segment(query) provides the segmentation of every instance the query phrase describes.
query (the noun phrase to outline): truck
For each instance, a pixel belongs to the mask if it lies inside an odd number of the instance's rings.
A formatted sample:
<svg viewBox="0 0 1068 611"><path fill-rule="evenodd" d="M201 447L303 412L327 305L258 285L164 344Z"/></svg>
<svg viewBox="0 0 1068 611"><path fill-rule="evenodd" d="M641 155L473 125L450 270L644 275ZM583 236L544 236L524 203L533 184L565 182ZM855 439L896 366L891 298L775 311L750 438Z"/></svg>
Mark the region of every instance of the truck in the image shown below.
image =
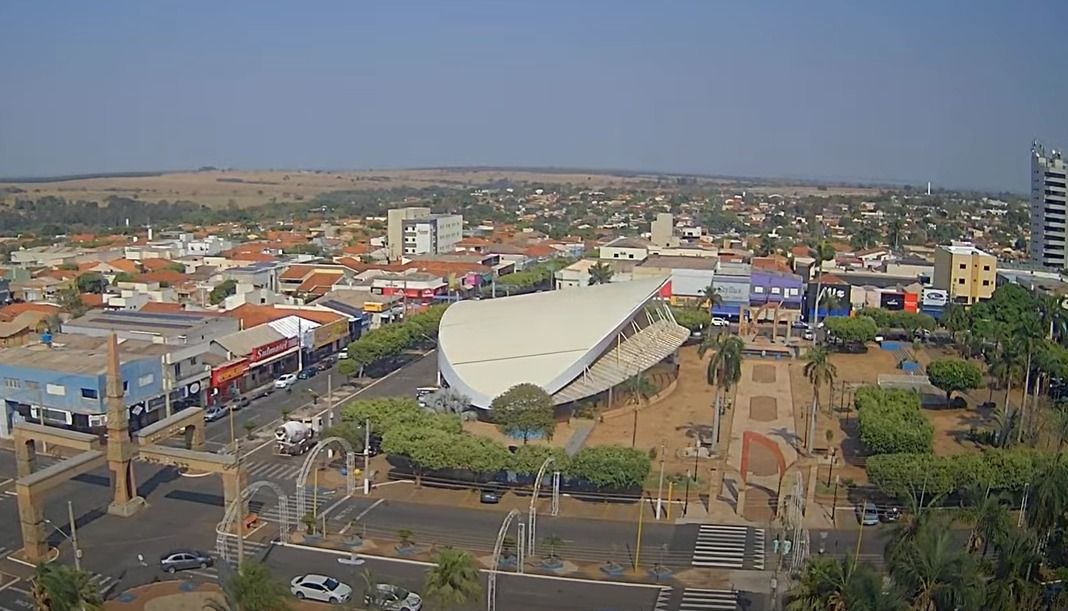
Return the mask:
<svg viewBox="0 0 1068 611"><path fill-rule="evenodd" d="M318 441L321 425L320 418L315 419L291 420L284 423L275 430L276 448L276 453L281 455L296 456L302 455L314 446Z"/></svg>

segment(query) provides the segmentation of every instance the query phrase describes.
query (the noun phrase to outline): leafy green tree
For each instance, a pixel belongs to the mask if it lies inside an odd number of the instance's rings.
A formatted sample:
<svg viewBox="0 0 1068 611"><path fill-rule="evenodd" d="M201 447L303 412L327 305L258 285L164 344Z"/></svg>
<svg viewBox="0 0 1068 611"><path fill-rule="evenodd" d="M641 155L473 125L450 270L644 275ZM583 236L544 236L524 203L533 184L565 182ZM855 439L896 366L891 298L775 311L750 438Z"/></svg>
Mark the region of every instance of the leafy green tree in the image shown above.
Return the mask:
<svg viewBox="0 0 1068 611"><path fill-rule="evenodd" d="M945 392L947 403L951 402L953 393L978 388L982 382L982 374L979 366L972 362L963 359L953 358L948 358L931 361L927 367L927 374L931 384Z"/></svg>
<svg viewBox="0 0 1068 611"><path fill-rule="evenodd" d="M890 219L886 227L886 238L887 244L895 250L899 249L901 239L904 229L904 221L900 215L894 214Z"/></svg>
<svg viewBox="0 0 1068 611"><path fill-rule="evenodd" d="M116 273L113 278L113 282L116 284L124 282L132 282L136 280L136 276L131 273L122 271Z"/></svg>
<svg viewBox="0 0 1068 611"><path fill-rule="evenodd" d="M85 313L87 309L77 288L72 286L68 286L60 289L56 294L57 303L63 312L69 313L72 317L78 317Z"/></svg>
<svg viewBox="0 0 1068 611"><path fill-rule="evenodd" d="M32 592L36 609L44 611L98 611L103 609L103 602L99 590L92 582L89 574L70 566L57 563L41 563L36 566L33 579Z"/></svg>
<svg viewBox="0 0 1068 611"><path fill-rule="evenodd" d="M290 607L290 594L286 586L274 578L267 567L260 563L247 560L242 563L240 570L235 572L224 563L220 567L220 580L223 592L222 601L214 597L205 604L205 608L214 611L288 611Z"/></svg>
<svg viewBox="0 0 1068 611"><path fill-rule="evenodd" d="M421 486L423 476L426 472L457 467L459 462L457 444L460 436L437 429L419 429L412 427L400 427L387 431L383 436L382 448L387 453L406 457L412 465L416 479L416 487Z"/></svg>
<svg viewBox="0 0 1068 611"><path fill-rule="evenodd" d="M237 283L233 280L225 280L215 286L209 294L209 302L213 305L219 304L225 300L225 298L235 294Z"/></svg>
<svg viewBox="0 0 1068 611"><path fill-rule="evenodd" d="M505 435L521 437L525 445L532 434L539 437L551 438L556 426L552 398L541 388L533 384L523 383L512 387L494 399L491 404L491 408L494 420Z"/></svg>
<svg viewBox="0 0 1068 611"><path fill-rule="evenodd" d="M701 331L709 327L711 320L711 316L706 309L673 307L672 306L671 310L676 322L690 331Z"/></svg>
<svg viewBox="0 0 1068 611"><path fill-rule="evenodd" d="M360 371L360 366L358 366L355 360L351 358L344 359L341 359L338 363L338 370L339 374L349 378L356 376Z"/></svg>
<svg viewBox="0 0 1068 611"><path fill-rule="evenodd" d="M365 435L364 426L360 423L350 420L343 420L336 423L332 426L323 430L322 435L323 439L331 437L338 437L348 442L352 447L354 452L360 453L364 451Z"/></svg>
<svg viewBox="0 0 1068 611"><path fill-rule="evenodd" d="M628 490L640 487L650 472L651 464L648 453L636 449L619 446L597 446L584 448L571 458L569 472L599 487L617 490Z"/></svg>
<svg viewBox="0 0 1068 611"><path fill-rule="evenodd" d="M822 385L826 384L831 386L833 395L833 385L837 375L837 368L831 361L829 352L825 347L817 346L809 349L804 358L803 373L812 385L814 390L817 406L821 403L819 396Z"/></svg>
<svg viewBox="0 0 1068 611"><path fill-rule="evenodd" d="M107 287L107 281L102 274L95 272L88 272L78 276L75 280L79 293L89 293L100 294L104 292Z"/></svg>
<svg viewBox="0 0 1068 611"><path fill-rule="evenodd" d="M424 598L437 610L457 609L469 605L480 598L482 590L480 574L474 559L468 552L446 546L438 550L432 559L433 565L427 570L424 588Z"/></svg>
<svg viewBox="0 0 1068 611"><path fill-rule="evenodd" d="M874 320L865 316L857 316L855 317L829 317L825 319L826 329L836 338L847 343L866 343L874 340L878 328Z"/></svg>
<svg viewBox="0 0 1068 611"><path fill-rule="evenodd" d="M610 266L603 262L597 262L588 269L589 277L588 284L591 286L601 284L605 284L610 283L614 275L614 272Z"/></svg>
<svg viewBox="0 0 1068 611"><path fill-rule="evenodd" d="M933 448L933 427L921 411L919 399L915 393L906 390L867 387L856 390L854 401L858 413L857 420L860 438L869 454L922 453L930 453Z"/></svg>

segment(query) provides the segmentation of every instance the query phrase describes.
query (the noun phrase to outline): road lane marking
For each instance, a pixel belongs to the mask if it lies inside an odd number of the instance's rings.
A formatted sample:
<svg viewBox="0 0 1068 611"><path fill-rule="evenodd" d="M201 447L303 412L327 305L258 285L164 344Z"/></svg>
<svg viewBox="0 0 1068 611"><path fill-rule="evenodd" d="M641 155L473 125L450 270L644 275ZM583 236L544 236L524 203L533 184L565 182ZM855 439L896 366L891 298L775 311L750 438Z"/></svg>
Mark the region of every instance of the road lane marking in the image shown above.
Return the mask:
<svg viewBox="0 0 1068 611"><path fill-rule="evenodd" d="M382 498L376 501L370 506L357 515L355 519L357 521L361 520L363 517L381 504L385 502L386 499Z"/></svg>

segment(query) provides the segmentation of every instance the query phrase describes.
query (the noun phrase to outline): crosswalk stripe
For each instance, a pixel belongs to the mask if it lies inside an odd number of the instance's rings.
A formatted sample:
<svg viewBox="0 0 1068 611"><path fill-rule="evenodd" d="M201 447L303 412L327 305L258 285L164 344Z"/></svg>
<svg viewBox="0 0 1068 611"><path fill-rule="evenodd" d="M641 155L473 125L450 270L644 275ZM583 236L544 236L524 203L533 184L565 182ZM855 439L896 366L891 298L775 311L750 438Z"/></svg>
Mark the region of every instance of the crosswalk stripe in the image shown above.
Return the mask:
<svg viewBox="0 0 1068 611"><path fill-rule="evenodd" d="M682 600L679 606L679 611L735 611L738 607L738 597L736 591L730 590L687 588L683 590Z"/></svg>
<svg viewBox="0 0 1068 611"><path fill-rule="evenodd" d="M763 570L765 563L765 529L754 529L755 542L754 549L754 560L753 565L755 570Z"/></svg>
<svg viewBox="0 0 1068 611"><path fill-rule="evenodd" d="M661 587L656 601L654 611L668 611L668 607L670 603L672 588L670 587Z"/></svg>
<svg viewBox="0 0 1068 611"><path fill-rule="evenodd" d="M691 564L697 567L728 568L742 568L745 562L749 531L749 527L730 525L706 525L699 526Z"/></svg>

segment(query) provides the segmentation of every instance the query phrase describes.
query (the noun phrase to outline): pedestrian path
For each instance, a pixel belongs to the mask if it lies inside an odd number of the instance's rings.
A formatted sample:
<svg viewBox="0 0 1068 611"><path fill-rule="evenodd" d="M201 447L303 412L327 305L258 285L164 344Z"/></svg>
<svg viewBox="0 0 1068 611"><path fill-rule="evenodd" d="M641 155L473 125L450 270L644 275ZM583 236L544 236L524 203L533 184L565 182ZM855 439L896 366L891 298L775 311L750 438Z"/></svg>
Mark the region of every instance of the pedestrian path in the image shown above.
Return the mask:
<svg viewBox="0 0 1068 611"><path fill-rule="evenodd" d="M654 611L669 611L671 596L673 589L670 587L661 587L655 604Z"/></svg>
<svg viewBox="0 0 1068 611"><path fill-rule="evenodd" d="M112 590L118 583L120 579L91 571L88 571L90 584L94 586L99 593L102 599L106 599Z"/></svg>
<svg viewBox="0 0 1068 611"><path fill-rule="evenodd" d="M731 568L738 569L743 568L750 528L746 526L702 524L699 528L698 535L694 547L692 565L696 567Z"/></svg>
<svg viewBox="0 0 1068 611"><path fill-rule="evenodd" d="M297 462L280 462L254 461L247 464L246 469L250 480L262 479L292 481L296 480L302 467L303 461Z"/></svg>
<svg viewBox="0 0 1068 611"><path fill-rule="evenodd" d="M729 589L715 589L685 588L677 611L737 611L739 605L737 592Z"/></svg>

